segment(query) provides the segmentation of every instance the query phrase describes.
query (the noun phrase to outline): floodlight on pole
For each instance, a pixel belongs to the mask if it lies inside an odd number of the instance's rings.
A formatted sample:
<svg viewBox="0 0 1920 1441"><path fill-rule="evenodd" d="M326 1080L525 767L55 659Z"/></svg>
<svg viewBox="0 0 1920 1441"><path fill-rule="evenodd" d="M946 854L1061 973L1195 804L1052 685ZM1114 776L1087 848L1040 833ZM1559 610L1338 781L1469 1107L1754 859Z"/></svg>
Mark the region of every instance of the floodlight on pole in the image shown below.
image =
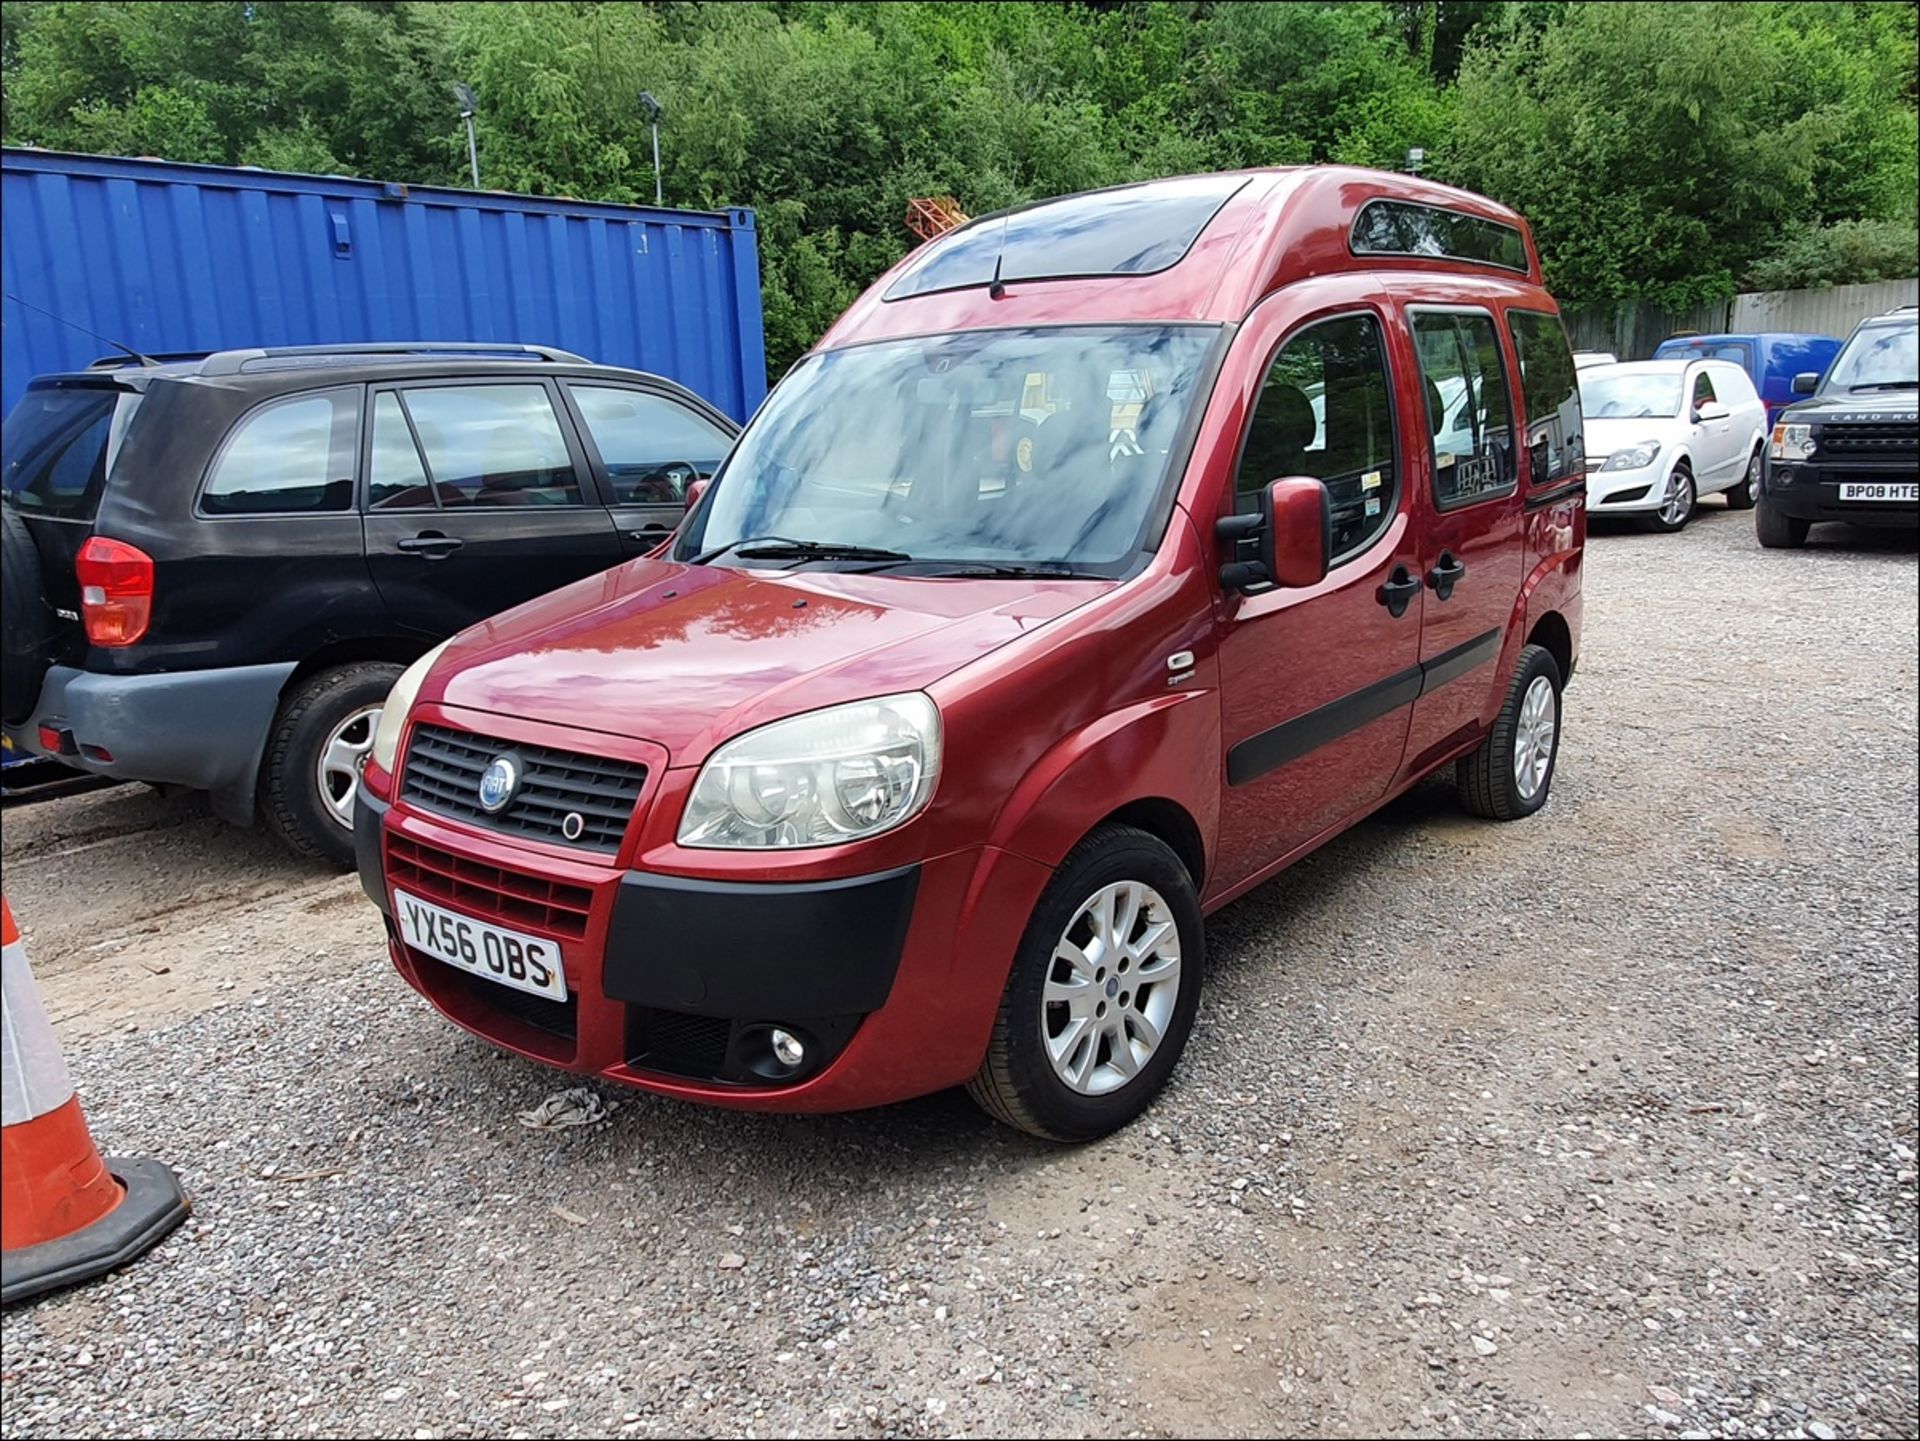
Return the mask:
<svg viewBox="0 0 1920 1441"><path fill-rule="evenodd" d="M450 89L460 106L460 114L465 126L468 145L472 186L477 190L480 186L480 179L474 121L477 110L477 98L471 87L463 82L455 82Z"/></svg>
<svg viewBox="0 0 1920 1441"><path fill-rule="evenodd" d="M1420 174L1425 158L1426 153L1423 147L1410 147L1406 153L1406 172L1415 175Z"/></svg>
<svg viewBox="0 0 1920 1441"><path fill-rule="evenodd" d="M659 102L649 92L641 91L638 97L638 103L650 126L652 139L653 162L656 184L656 205L663 205L659 135L659 125L664 112Z"/></svg>

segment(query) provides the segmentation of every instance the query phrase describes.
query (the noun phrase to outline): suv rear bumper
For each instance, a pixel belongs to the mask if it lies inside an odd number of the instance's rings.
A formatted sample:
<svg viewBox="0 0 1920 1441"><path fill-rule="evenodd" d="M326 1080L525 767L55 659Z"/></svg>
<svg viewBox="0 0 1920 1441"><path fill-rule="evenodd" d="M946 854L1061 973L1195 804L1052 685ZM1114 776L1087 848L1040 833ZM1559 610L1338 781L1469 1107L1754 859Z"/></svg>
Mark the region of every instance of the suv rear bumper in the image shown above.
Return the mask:
<svg viewBox="0 0 1920 1441"><path fill-rule="evenodd" d="M17 747L36 754L53 755L70 765L107 777L186 786L211 792L215 814L235 824L252 824L255 788L267 736L293 663L156 674L108 675L56 665L47 672L33 716L5 732ZM40 744L39 731L44 726L72 734L72 752L55 752Z"/></svg>

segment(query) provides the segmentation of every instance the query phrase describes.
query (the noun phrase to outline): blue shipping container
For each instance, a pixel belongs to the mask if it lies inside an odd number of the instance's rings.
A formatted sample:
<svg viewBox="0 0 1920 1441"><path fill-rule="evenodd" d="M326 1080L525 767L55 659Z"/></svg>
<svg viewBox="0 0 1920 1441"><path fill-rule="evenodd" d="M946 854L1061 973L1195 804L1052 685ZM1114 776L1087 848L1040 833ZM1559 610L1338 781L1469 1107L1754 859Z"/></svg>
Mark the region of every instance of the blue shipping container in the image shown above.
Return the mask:
<svg viewBox="0 0 1920 1441"><path fill-rule="evenodd" d="M79 368L110 350L76 325L149 354L267 345L406 340L535 342L673 378L743 422L767 390L753 211L692 212L10 148L0 154L0 275L5 407L10 409L34 374Z"/></svg>

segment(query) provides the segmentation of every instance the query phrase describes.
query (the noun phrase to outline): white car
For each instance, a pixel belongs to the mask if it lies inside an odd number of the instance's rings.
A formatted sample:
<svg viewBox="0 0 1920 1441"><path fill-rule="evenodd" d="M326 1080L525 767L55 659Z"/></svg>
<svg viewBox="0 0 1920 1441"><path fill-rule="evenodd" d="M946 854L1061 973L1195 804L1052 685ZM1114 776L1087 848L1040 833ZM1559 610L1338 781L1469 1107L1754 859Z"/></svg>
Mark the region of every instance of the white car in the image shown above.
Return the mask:
<svg viewBox="0 0 1920 1441"><path fill-rule="evenodd" d="M1588 512L1595 515L1631 514L1657 531L1679 531L1692 518L1700 496L1724 491L1731 509L1749 509L1754 504L1766 435L1766 410L1745 370L1727 361L1674 359L1612 364L1579 371L1577 379L1585 425Z"/></svg>
<svg viewBox="0 0 1920 1441"><path fill-rule="evenodd" d="M1617 357L1614 353L1602 351L1574 351L1573 360L1576 371L1582 370L1601 365L1609 365L1617 363Z"/></svg>

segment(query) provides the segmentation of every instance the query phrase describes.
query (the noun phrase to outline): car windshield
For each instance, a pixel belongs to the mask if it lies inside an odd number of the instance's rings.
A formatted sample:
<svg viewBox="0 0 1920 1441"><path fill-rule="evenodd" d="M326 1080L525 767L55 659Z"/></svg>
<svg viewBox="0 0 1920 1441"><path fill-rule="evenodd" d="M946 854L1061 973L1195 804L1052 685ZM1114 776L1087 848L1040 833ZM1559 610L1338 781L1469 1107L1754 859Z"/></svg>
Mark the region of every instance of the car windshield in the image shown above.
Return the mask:
<svg viewBox="0 0 1920 1441"><path fill-rule="evenodd" d="M71 519L89 519L94 514L105 479L113 466L128 424L141 399L138 393L105 386L37 386L27 390L0 427L0 463L4 468L3 492L7 501L21 509Z"/></svg>
<svg viewBox="0 0 1920 1441"><path fill-rule="evenodd" d="M1681 396L1681 374L1677 371L1624 371L1612 372L1582 371L1577 379L1582 411L1587 419L1624 418L1669 418L1678 414Z"/></svg>
<svg viewBox="0 0 1920 1441"><path fill-rule="evenodd" d="M1155 326L977 331L854 346L809 357L781 384L741 440L677 550L682 560L730 549L728 563L750 561L758 548L788 564L805 559L791 543L892 553L877 559L912 572L903 562L1025 566L1054 565L1116 574L1145 541L1158 514L1174 446L1196 399L1216 330L1210 326ZM822 557L826 564L870 563L876 557Z"/></svg>
<svg viewBox="0 0 1920 1441"><path fill-rule="evenodd" d="M1856 331L1835 362L1824 389L1831 392L1847 392L1865 389L1891 389L1914 388L1920 384L1920 366L1917 362L1916 338L1920 329L1913 321L1903 324L1870 325Z"/></svg>

